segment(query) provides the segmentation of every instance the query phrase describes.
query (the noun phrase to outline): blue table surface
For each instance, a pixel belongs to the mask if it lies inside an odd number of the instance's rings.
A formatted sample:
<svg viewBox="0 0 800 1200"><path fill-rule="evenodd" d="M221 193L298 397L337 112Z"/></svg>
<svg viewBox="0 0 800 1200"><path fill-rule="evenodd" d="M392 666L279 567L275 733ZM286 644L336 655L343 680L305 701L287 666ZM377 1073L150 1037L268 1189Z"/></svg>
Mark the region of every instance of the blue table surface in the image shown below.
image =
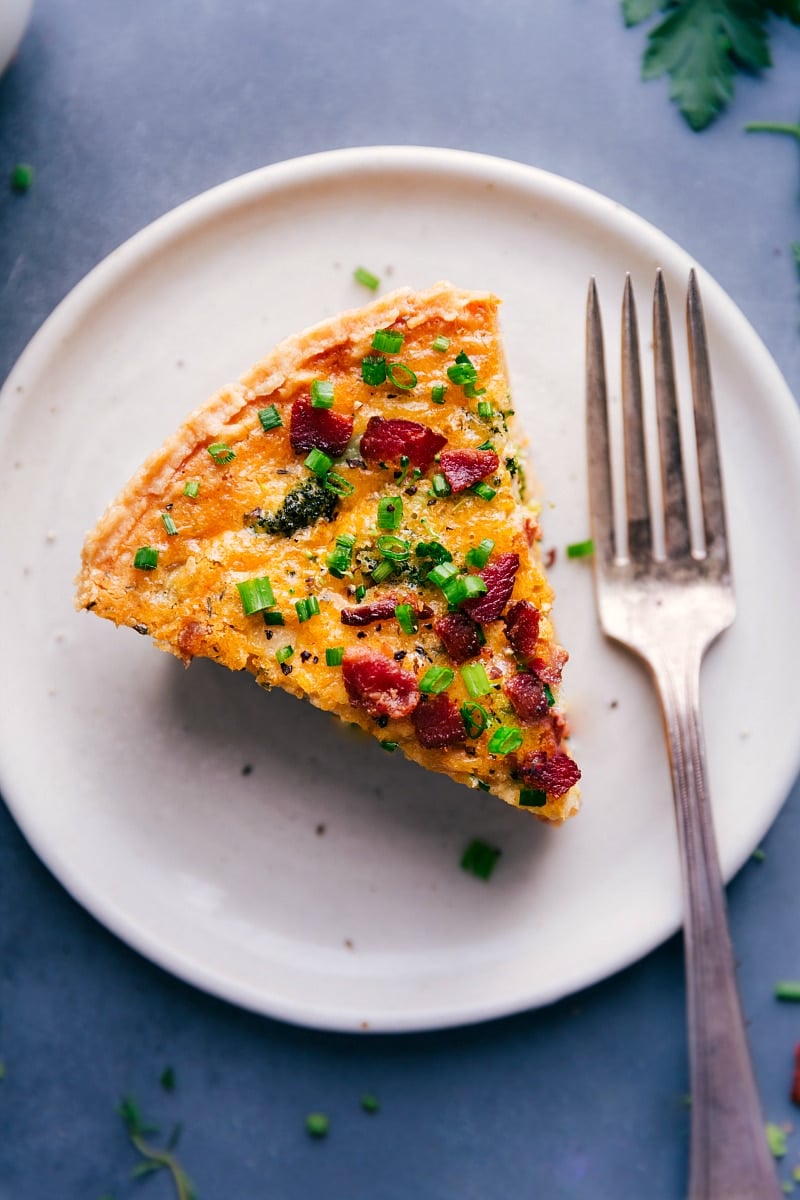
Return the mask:
<svg viewBox="0 0 800 1200"><path fill-rule="evenodd" d="M667 84L638 78L644 31L624 29L617 0L406 1L403 5L264 0L38 0L30 29L0 85L0 379L53 308L85 273L129 235L189 196L254 167L302 154L351 144L406 143L460 147L514 158L571 177L620 201L669 233L722 283L763 338L795 392L800 385L800 296L789 244L800 237L798 147L792 140L744 134L748 119L798 120L800 30L773 21L774 68L761 78L740 77L731 110L705 134L693 135L667 100ZM179 1153L203 1200L260 1196L285 1200L446 1200L505 1196L679 1199L685 1195L688 1119L682 952L677 938L618 976L542 1011L446 1033L358 1038L307 1031L248 1014L177 981L124 946L75 904L31 852L5 809L0 809L0 1169L1 1200L87 1200L176 1194L168 1176L131 1180L135 1157L114 1108L130 1091L164 1128L183 1122ZM767 1118L779 1124L800 1118L788 1099L793 1049L800 1040L800 1008L774 1000L774 981L800 977L800 790L796 785L764 845L765 860L749 862L729 886L730 916L755 1063ZM18 160L36 165L35 186L22 197L1 183ZM332 1118L329 1138L313 1142L305 1132L305 1113L320 1108ZM800 1162L800 1132L791 1132L781 1179ZM369 1089L382 1101L378 1115L362 1113L358 1098ZM173 1066L178 1086L169 1094L158 1082L164 1067Z"/></svg>

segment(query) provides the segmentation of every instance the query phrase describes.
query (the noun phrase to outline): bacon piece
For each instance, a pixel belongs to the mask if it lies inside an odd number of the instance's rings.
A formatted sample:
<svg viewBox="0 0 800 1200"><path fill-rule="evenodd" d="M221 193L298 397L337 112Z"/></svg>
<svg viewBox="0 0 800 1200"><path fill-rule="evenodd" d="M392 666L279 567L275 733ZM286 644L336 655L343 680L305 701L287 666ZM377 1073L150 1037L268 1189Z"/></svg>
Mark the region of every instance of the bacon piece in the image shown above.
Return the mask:
<svg viewBox="0 0 800 1200"><path fill-rule="evenodd" d="M561 646L552 643L548 651L548 658L535 657L530 664L543 681L553 689L560 684L563 668L569 657L568 652Z"/></svg>
<svg viewBox="0 0 800 1200"><path fill-rule="evenodd" d="M444 692L440 694L422 697L411 718L419 741L422 746L429 749L440 748L465 742L466 734L464 723L459 711Z"/></svg>
<svg viewBox="0 0 800 1200"><path fill-rule="evenodd" d="M363 626L379 620L395 618L395 608L402 601L395 596L389 596L369 603L357 606L344 608L341 612L340 618L342 624L353 626ZM414 608L418 619L427 619L433 615L433 610L427 605L421 605L417 602L409 600Z"/></svg>
<svg viewBox="0 0 800 1200"><path fill-rule="evenodd" d="M534 656L539 633L540 614L538 609L528 600L523 599L514 603L509 609L504 619L506 637L516 656L528 665Z"/></svg>
<svg viewBox="0 0 800 1200"><path fill-rule="evenodd" d="M504 686L504 690L510 701L518 718L524 722L533 722L547 715L549 711L549 706L543 682L534 674L529 672L515 674L510 677Z"/></svg>
<svg viewBox="0 0 800 1200"><path fill-rule="evenodd" d="M193 658L202 654L206 646L211 630L209 625L195 620L191 620L182 626L177 639L177 643L181 658L187 666Z"/></svg>
<svg viewBox="0 0 800 1200"><path fill-rule="evenodd" d="M444 615L435 622L434 629L440 638L449 657L457 664L461 664L477 656L480 652L483 641L480 634L480 628L468 614L460 611L455 611Z"/></svg>
<svg viewBox="0 0 800 1200"><path fill-rule="evenodd" d="M406 717L415 709L419 701L419 692L416 677L382 653L359 647L349 647L344 653L342 667L343 682L352 706L364 709L372 717L388 716L393 718Z"/></svg>
<svg viewBox="0 0 800 1200"><path fill-rule="evenodd" d="M360 453L367 462L395 462L405 455L413 466L424 470L428 468L436 455L446 443L448 439L427 426L420 423L400 418L386 419L374 415L369 421L360 442Z"/></svg>
<svg viewBox="0 0 800 1200"><path fill-rule="evenodd" d="M560 751L552 755L541 752L532 752L521 762L520 771L525 783L532 788L544 790L548 795L557 798L567 793L581 777L581 773L576 763L567 755Z"/></svg>
<svg viewBox="0 0 800 1200"><path fill-rule="evenodd" d="M352 437L353 427L353 417L345 415L332 409L314 408L308 394L302 394L293 401L290 419L290 440L292 448L296 453L318 449L334 457L342 455Z"/></svg>
<svg viewBox="0 0 800 1200"><path fill-rule="evenodd" d="M513 591L516 573L519 566L519 556L515 553L506 553L498 556L479 573L487 588L486 593L463 601L462 608L475 620L481 622L493 621L500 617Z"/></svg>
<svg viewBox="0 0 800 1200"><path fill-rule="evenodd" d="M498 456L491 450L462 449L443 452L440 457L440 464L445 477L453 492L458 493L477 483L486 476L497 471L499 464Z"/></svg>

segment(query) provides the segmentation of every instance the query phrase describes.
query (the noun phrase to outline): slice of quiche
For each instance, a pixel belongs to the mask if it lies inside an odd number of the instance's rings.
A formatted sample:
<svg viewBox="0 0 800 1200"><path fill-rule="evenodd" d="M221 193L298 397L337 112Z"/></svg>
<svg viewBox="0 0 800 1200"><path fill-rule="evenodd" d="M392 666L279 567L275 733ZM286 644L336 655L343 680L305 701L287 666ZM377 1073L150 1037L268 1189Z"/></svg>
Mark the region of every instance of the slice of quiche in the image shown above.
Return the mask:
<svg viewBox="0 0 800 1200"><path fill-rule="evenodd" d="M566 723L557 702L565 651L556 642L550 615L552 595L538 555L536 508L526 505L525 482L493 296L441 284L423 292L400 290L286 340L240 379L202 404L132 478L85 541L76 605L137 630L186 662L207 656L234 670L248 669L266 689L276 685L360 726L424 766L486 790L553 823L577 812L579 770L565 747Z"/></svg>

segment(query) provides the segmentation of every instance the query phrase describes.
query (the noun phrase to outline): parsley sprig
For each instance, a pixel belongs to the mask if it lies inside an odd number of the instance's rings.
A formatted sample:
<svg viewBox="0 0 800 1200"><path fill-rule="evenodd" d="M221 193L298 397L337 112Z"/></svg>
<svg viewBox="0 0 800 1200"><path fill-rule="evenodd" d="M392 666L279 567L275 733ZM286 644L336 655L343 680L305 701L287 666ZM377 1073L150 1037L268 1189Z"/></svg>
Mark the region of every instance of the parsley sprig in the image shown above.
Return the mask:
<svg viewBox="0 0 800 1200"><path fill-rule="evenodd" d="M651 79L666 74L670 76L670 96L694 131L706 128L732 99L737 71L758 73L772 65L769 38L769 17L774 14L800 26L800 0L622 0L622 11L626 25L633 26L662 14L662 19L650 29L642 63L642 78Z"/></svg>
<svg viewBox="0 0 800 1200"><path fill-rule="evenodd" d="M133 1169L132 1174L133 1178L140 1178L163 1169L168 1170L175 1184L177 1200L197 1200L197 1193L191 1181L178 1161L174 1153L181 1131L181 1126L176 1124L163 1148L156 1147L146 1140L147 1136L158 1132L158 1127L147 1123L143 1120L137 1101L131 1096L125 1096L118 1105L117 1110L125 1125L129 1138L142 1159Z"/></svg>

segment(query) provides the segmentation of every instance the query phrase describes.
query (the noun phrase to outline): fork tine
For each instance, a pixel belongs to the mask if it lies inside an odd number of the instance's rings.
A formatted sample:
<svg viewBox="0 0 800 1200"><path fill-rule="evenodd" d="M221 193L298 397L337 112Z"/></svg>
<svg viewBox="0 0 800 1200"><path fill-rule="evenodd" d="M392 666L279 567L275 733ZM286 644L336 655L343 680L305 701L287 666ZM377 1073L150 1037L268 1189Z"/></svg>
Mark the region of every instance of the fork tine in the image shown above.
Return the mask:
<svg viewBox="0 0 800 1200"><path fill-rule="evenodd" d="M722 476L719 455L707 339L701 298L695 272L692 268L690 273L687 297L687 322L694 415L707 557L716 560L726 572L728 568L727 536Z"/></svg>
<svg viewBox="0 0 800 1200"><path fill-rule="evenodd" d="M600 566L610 566L614 559L612 484L609 451L608 411L602 322L595 279L591 278L587 300L586 333L586 399L588 482L592 532L595 548L595 563Z"/></svg>
<svg viewBox="0 0 800 1200"><path fill-rule="evenodd" d="M685 558L690 552L690 537L687 502L683 471L669 307L662 273L660 268L657 272L653 304L653 323L655 388L665 523L665 548L667 559Z"/></svg>
<svg viewBox="0 0 800 1200"><path fill-rule="evenodd" d="M651 529L645 458L642 405L642 390L636 308L631 279L627 274L624 288L622 318L622 391L627 522L627 555L635 563L651 556Z"/></svg>

